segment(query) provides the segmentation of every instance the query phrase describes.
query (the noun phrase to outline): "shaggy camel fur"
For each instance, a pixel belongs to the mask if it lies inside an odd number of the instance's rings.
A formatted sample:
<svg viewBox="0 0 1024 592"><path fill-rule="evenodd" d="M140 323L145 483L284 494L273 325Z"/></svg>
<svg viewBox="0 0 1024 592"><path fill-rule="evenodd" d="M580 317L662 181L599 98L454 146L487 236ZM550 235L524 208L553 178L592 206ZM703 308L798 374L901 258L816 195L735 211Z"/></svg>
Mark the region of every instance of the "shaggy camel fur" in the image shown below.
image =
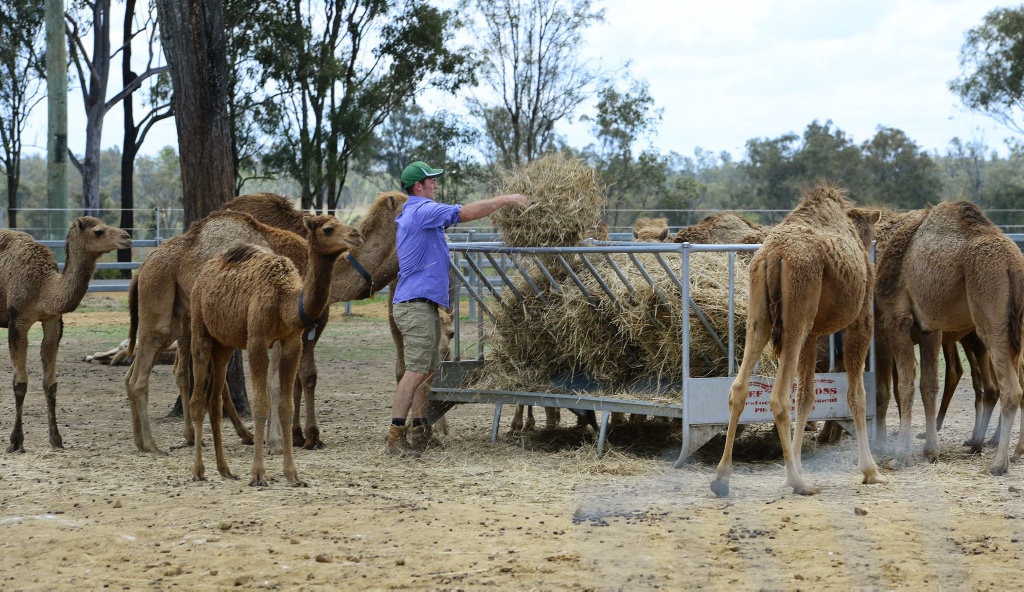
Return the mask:
<svg viewBox="0 0 1024 592"><path fill-rule="evenodd" d="M632 231L634 241L643 242L664 242L668 240L670 235L670 231L666 218L656 218L640 217L635 222Z"/></svg>
<svg viewBox="0 0 1024 592"><path fill-rule="evenodd" d="M730 418L724 452L710 489L718 496L728 495L732 463L732 452L739 418L749 394L748 383L757 359L769 339L779 360L777 376L769 398L785 460L787 483L796 494L809 495L819 492L802 475L801 455L802 437L791 437L791 390L794 376L798 379L796 424L802 431L814 399L815 337L845 329L844 362L849 384L847 399L856 427L860 469L865 483L885 483L870 453L867 431L863 369L873 330L872 305L873 271L868 251L879 212L854 209L837 186L822 183L805 194L799 206L768 233L761 248L755 254L749 267L750 295L744 356L729 394Z"/></svg>
<svg viewBox="0 0 1024 592"><path fill-rule="evenodd" d="M188 231L165 242L149 253L131 282L129 292L129 355L135 356L124 378L132 413L134 442L140 451L161 452L153 438L148 416L149 378L158 355L177 339L180 352L187 352L191 350L189 316L192 285L203 263L232 246L243 243L258 244L285 255L302 270L306 264L306 241L299 235L260 223L247 214L220 210L193 224ZM175 377L184 412L187 418L190 387L188 356L179 356L175 365ZM253 436L241 421L229 397L225 401L225 408L242 440L251 444ZM192 444L192 424L186 420L184 427L185 445Z"/></svg>
<svg viewBox="0 0 1024 592"><path fill-rule="evenodd" d="M925 458L934 462L938 454L935 403L937 387L938 353L943 332L975 331L988 350L998 387L1001 404L999 439L996 453L988 469L992 475L1004 475L1009 469L1009 440L1022 392L1020 370L1024 324L1024 257L1019 248L972 203L962 201L942 203L922 212L902 225L876 257L880 289L876 295L879 323L886 335L895 360L901 416L896 463L902 465L910 463L911 407L917 363L914 355L912 335L916 329L920 334L921 382L920 387L925 416Z"/></svg>
<svg viewBox="0 0 1024 592"><path fill-rule="evenodd" d="M316 323L328 306L331 278L335 261L347 249L362 244L361 237L331 215L307 218L308 260L303 277L291 261L262 247L246 244L234 247L203 265L192 289L191 349L196 387L191 407L191 418L196 436L193 476L195 480L205 480L201 438L202 423L208 406L218 471L223 477L234 478L225 460L220 432L220 400L223 395L228 362L235 348L247 349L254 394L253 407L255 433L254 456L249 485L265 487L264 438L270 403L267 387L269 360L268 349L276 343L282 344L278 377L282 395L278 401L283 440L284 474L290 486L304 486L297 476L291 445L292 391L300 359L303 333L322 329Z"/></svg>
<svg viewBox="0 0 1024 592"><path fill-rule="evenodd" d="M719 212L707 216L697 223L679 230L671 241L678 243L689 242L695 244L758 244L763 242L767 230L762 226L731 212Z"/></svg>
<svg viewBox="0 0 1024 592"><path fill-rule="evenodd" d="M27 391L27 357L29 328L38 321L42 324L41 356L43 372L43 384L46 400L50 443L53 448L64 448L55 417L56 391L56 361L62 333L62 315L75 309L84 297L100 256L107 252L131 247L131 236L124 230L106 225L95 217L78 217L71 225L65 241L65 267L63 273L57 271L57 264L52 252L26 233L14 230L0 230L0 286L0 327L7 328L10 356L14 372L13 381L16 415L7 452L24 452L22 423L24 399Z"/></svg>
<svg viewBox="0 0 1024 592"><path fill-rule="evenodd" d="M395 244L397 228L395 220L408 196L398 190L378 194L359 227L364 243L336 261L332 278L329 304L368 298L397 278L398 266ZM314 403L317 374L314 351L320 332L313 339L303 338L302 358L294 392L292 444L308 449L320 449L324 447L317 423ZM303 214L287 197L269 193L243 195L230 201L223 208L248 213L263 223L301 234ZM272 403L267 446L270 453L277 453L282 444L282 435L277 431L280 422L275 418L278 406ZM276 401L279 396L277 381L272 379L270 383L270 401ZM305 429L300 420L301 403L305 401ZM329 307L318 322L321 327L328 322ZM277 364L271 364L272 374Z"/></svg>

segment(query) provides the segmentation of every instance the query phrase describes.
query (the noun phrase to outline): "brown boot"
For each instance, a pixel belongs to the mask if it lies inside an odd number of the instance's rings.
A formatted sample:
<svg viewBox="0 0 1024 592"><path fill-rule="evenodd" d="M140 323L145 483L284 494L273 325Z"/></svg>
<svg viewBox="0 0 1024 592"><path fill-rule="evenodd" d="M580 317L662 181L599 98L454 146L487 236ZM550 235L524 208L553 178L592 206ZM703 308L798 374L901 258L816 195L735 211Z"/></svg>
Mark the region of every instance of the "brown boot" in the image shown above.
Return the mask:
<svg viewBox="0 0 1024 592"><path fill-rule="evenodd" d="M406 437L408 426L401 426L391 425L388 440L388 453L393 457L406 456L416 458L420 457L421 453L411 447Z"/></svg>
<svg viewBox="0 0 1024 592"><path fill-rule="evenodd" d="M443 443L437 438L433 436L432 427L428 424L424 423L410 428L409 435L412 449L419 451L423 451L429 448L439 448L443 447Z"/></svg>

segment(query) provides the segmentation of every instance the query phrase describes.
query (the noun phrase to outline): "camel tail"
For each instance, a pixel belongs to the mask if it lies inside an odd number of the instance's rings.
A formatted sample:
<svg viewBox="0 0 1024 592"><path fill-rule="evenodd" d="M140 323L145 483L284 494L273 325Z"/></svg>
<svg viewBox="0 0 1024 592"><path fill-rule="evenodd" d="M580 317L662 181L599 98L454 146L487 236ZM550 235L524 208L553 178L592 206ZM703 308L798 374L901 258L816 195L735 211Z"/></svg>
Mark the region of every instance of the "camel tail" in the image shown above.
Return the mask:
<svg viewBox="0 0 1024 592"><path fill-rule="evenodd" d="M771 340L775 356L778 357L782 344L783 325L781 295L781 270L782 262L781 258L775 260L775 265L770 267L767 261L764 268L766 307L769 325L771 329Z"/></svg>
<svg viewBox="0 0 1024 592"><path fill-rule="evenodd" d="M139 312L138 299L138 290L136 278L133 278L130 283L129 290L129 309L130 321L128 342L127 357L133 357L138 327Z"/></svg>
<svg viewBox="0 0 1024 592"><path fill-rule="evenodd" d="M1010 292L1008 318L1008 336L1012 357L1018 365L1021 361L1022 345L1024 329L1024 270L1012 268L1009 272L1009 286Z"/></svg>

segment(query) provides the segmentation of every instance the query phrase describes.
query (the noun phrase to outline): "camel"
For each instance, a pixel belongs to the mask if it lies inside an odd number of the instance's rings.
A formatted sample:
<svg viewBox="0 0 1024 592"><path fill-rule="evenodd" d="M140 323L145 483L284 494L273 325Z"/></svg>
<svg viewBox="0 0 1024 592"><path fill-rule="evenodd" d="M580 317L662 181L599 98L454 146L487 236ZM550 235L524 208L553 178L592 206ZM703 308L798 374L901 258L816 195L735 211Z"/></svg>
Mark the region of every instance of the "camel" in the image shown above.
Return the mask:
<svg viewBox="0 0 1024 592"><path fill-rule="evenodd" d="M24 452L22 420L24 399L27 392L27 358L29 329L38 321L42 324L43 334L40 348L43 372L43 384L47 407L49 441L52 448L63 449L63 444L56 420L56 361L63 328L62 315L77 308L86 293L100 256L109 251L130 248L132 243L128 231L107 225L95 217L84 216L75 219L70 226L65 243L65 269L58 273L56 259L51 251L24 232L13 230L0 230L0 286L0 326L8 329L9 350L14 373L13 380L16 414L7 452Z"/></svg>
<svg viewBox="0 0 1024 592"><path fill-rule="evenodd" d="M381 192L358 227L365 243L336 260L331 285L329 304L367 298L392 282L397 276L398 266L395 242L397 227L395 220L408 197L400 191ZM320 332L311 339L303 338L302 358L294 392L292 444L308 449L320 449L324 447L316 420L314 400L317 375L314 351ZM262 223L299 233L303 232L302 227L303 212L296 209L290 199L271 193L260 193L240 196L225 204L224 209L248 213ZM276 432L280 423L275 416L278 406L272 404L267 446L272 454L281 448L282 435ZM270 395L272 402L278 397L277 382L272 379ZM300 420L300 403L305 400L305 429ZM321 327L328 321L329 307L318 321Z"/></svg>
<svg viewBox="0 0 1024 592"><path fill-rule="evenodd" d="M767 230L762 226L731 212L718 212L707 216L697 223L679 230L673 238L672 242L680 243L687 242L698 244L758 244L762 242Z"/></svg>
<svg viewBox="0 0 1024 592"><path fill-rule="evenodd" d="M306 265L306 241L296 234L260 223L247 214L230 211L218 211L195 223L184 233L165 242L149 253L132 279L129 289L129 356L135 356L124 378L131 409L134 441L139 451L161 453L153 437L148 416L149 378L156 359L173 341L178 340L179 352L191 351L189 318L191 289L196 276L203 263L232 246L246 242L262 245L287 256L301 269ZM187 418L190 388L188 356L179 356L175 364L175 377L184 412ZM225 408L243 442L252 443L252 435L242 422L228 396L225 400ZM184 427L185 445L192 444L192 424L186 420Z"/></svg>
<svg viewBox="0 0 1024 592"><path fill-rule="evenodd" d="M1001 408L998 446L987 471L994 475L1004 475L1009 469L1009 440L1022 392L1020 371L1024 317L1024 257L1018 247L971 202L943 202L906 220L877 253L879 288L876 297L879 324L886 336L895 361L901 413L896 465L905 465L910 463L911 406L917 362L914 355L912 332L920 332L921 390L926 425L924 457L933 463L937 458L936 402L938 354L943 333L974 330L988 351L998 386ZM1016 454L1024 452L1018 443Z"/></svg>
<svg viewBox="0 0 1024 592"><path fill-rule="evenodd" d="M669 239L670 231L666 218L657 218L641 217L636 220L632 230L634 241L643 242L665 242Z"/></svg>
<svg viewBox="0 0 1024 592"><path fill-rule="evenodd" d="M814 399L813 377L816 354L815 337L845 329L844 362L848 383L847 399L856 428L860 467L864 483L886 483L870 453L867 430L863 370L873 331L872 302L874 274L869 255L874 226L881 213L853 208L844 191L832 183L821 183L805 193L799 205L785 219L770 230L749 265L750 297L743 359L729 393L730 418L724 451L711 489L719 497L728 495L732 464L732 452L739 418L749 394L749 380L756 361L769 339L779 360L777 376L769 399L785 460L786 484L801 496L819 493L802 476L801 453L802 437L791 438L791 391L794 375L798 379L796 424L802 431Z"/></svg>
<svg viewBox="0 0 1024 592"><path fill-rule="evenodd" d="M82 362L93 362L113 366L129 366L133 358L128 355L129 343L129 339L123 339L118 346L109 350L97 352L83 356ZM175 341L157 357L156 363L161 364L172 365L175 360L177 349L177 345Z"/></svg>
<svg viewBox="0 0 1024 592"><path fill-rule="evenodd" d="M235 478L225 460L220 429L220 411L228 362L235 348L247 349L254 394L253 401L255 435L254 456L249 486L266 486L264 458L264 436L270 403L267 387L269 360L268 349L277 342L281 345L278 374L281 392L278 417L282 425L284 473L290 486L306 486L298 477L291 445L292 391L300 360L303 333L321 330L316 321L328 306L331 279L335 260L347 249L361 245L362 238L331 215L309 217L305 223L308 240L308 261L303 276L289 259L260 246L245 244L235 246L204 264L195 280L191 295L191 350L195 381L195 391L191 407L191 418L196 436L193 475L194 480L205 480L201 439L202 423L208 406L218 471L224 478Z"/></svg>

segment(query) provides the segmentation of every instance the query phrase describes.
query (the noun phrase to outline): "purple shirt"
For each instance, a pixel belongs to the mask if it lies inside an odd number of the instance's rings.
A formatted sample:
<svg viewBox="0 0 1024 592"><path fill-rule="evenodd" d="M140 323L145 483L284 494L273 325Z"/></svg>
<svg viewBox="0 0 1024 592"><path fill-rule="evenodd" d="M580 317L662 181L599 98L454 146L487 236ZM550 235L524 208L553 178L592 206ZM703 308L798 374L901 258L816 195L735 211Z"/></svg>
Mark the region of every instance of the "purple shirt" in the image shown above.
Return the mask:
<svg viewBox="0 0 1024 592"><path fill-rule="evenodd" d="M410 196L400 214L396 217L397 227L396 241L399 265L398 280L394 295L394 302L401 302L417 298L425 298L445 307L449 306L449 279L448 270L449 252L444 230L448 227L458 223L461 205L443 204L421 196Z"/></svg>

